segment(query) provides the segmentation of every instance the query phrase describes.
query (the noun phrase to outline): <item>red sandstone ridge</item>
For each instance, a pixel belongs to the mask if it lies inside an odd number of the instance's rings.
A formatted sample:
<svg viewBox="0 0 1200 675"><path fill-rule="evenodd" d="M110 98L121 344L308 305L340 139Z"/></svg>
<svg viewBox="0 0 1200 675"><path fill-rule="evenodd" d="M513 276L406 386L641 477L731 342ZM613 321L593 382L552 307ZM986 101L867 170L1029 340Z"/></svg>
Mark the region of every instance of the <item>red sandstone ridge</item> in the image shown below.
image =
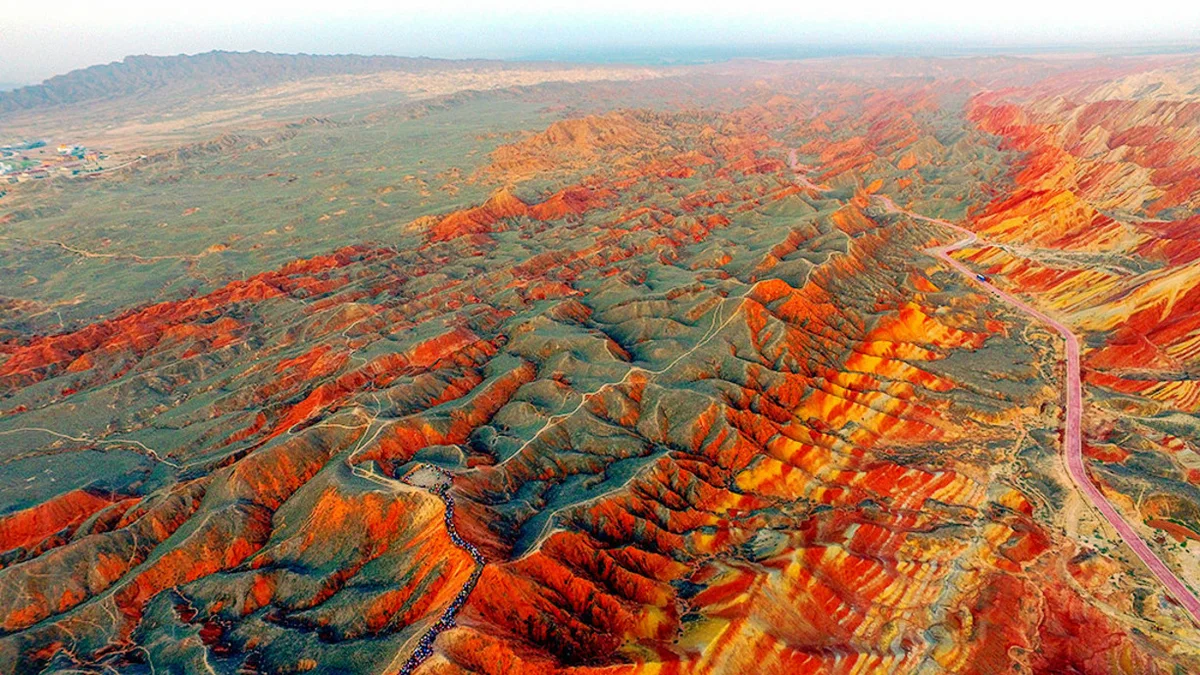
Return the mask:
<svg viewBox="0 0 1200 675"><path fill-rule="evenodd" d="M533 206L530 210L530 215L539 220L556 220L571 214L580 214L611 202L618 196L612 190L605 188L592 188L584 186L578 186L563 190L552 195L544 201Z"/></svg>
<svg viewBox="0 0 1200 675"><path fill-rule="evenodd" d="M485 234L495 231L502 221L521 216L528 216L538 220L551 221L578 214L613 203L618 194L608 187L594 187L582 185L567 188L551 195L543 201L530 206L515 196L507 189L499 190L481 205L453 212L437 221L426 233L429 242L442 242L464 236Z"/></svg>
<svg viewBox="0 0 1200 675"><path fill-rule="evenodd" d="M63 531L69 532L90 516L113 503L114 499L82 490L74 490L36 506L0 517L0 553L11 551L18 548L30 548Z"/></svg>
<svg viewBox="0 0 1200 675"><path fill-rule="evenodd" d="M553 123L543 131L512 144L500 146L491 155L492 163L486 170L486 175L501 176L508 180L521 180L543 172L587 167L602 158L608 158L623 166L631 164L630 158L639 151L657 148L665 139L658 116L642 111L617 111L610 113L563 120Z"/></svg>
<svg viewBox="0 0 1200 675"><path fill-rule="evenodd" d="M277 271L267 272L243 281L234 281L211 293L197 298L161 303L129 312L113 319L93 324L74 332L37 337L24 344L10 345L9 357L0 364L0 390L11 390L31 384L64 370L78 372L93 369L99 357L109 364L130 358L135 359L158 346L163 341L203 341L208 349L217 349L236 341L239 323L231 318L209 321L226 307L238 303L254 303L295 293L327 292L346 282L332 275L333 271L371 254L366 248L348 247L335 254L292 263Z"/></svg>
<svg viewBox="0 0 1200 675"><path fill-rule="evenodd" d="M502 220L528 214L528 206L506 189L496 192L480 206L454 212L444 217L428 231L427 238L433 242L446 241L463 235L489 233L492 227Z"/></svg>

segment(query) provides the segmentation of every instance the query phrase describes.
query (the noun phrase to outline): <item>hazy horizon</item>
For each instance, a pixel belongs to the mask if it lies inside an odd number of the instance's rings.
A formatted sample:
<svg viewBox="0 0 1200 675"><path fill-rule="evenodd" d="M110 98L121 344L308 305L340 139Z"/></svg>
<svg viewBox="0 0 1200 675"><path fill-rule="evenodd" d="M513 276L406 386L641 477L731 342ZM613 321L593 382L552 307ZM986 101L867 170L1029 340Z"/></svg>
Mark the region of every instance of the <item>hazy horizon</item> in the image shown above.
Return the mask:
<svg viewBox="0 0 1200 675"><path fill-rule="evenodd" d="M9 8L0 26L0 87L35 84L60 73L142 54L162 56L216 50L327 54L370 54L426 57L634 61L655 62L713 60L738 56L787 57L883 53L955 54L972 53L1025 53L1043 51L1200 47L1200 11L1188 2L1157 3L1154 12L1100 11L1088 3L1020 0L1006 4L1002 16L991 8L967 7L943 0L922 0L899 5L871 0L831 11L772 1L743 6L673 0L655 5L624 0L606 3L604 9L564 8L545 0L507 3L502 10L475 0L406 11L376 0L346 0L335 5L308 1L251 3L217 0L205 3L202 16L189 7L163 6L142 0L105 5L69 0L57 5L52 19L36 4Z"/></svg>

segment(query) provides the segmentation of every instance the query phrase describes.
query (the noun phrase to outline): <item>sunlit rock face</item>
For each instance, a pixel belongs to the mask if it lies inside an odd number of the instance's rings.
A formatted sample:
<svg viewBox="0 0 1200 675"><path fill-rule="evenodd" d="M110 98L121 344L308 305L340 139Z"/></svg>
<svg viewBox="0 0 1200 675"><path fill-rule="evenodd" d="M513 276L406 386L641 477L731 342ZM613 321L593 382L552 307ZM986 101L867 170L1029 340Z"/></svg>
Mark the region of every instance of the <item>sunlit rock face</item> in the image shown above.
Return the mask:
<svg viewBox="0 0 1200 675"><path fill-rule="evenodd" d="M65 230L47 189L18 189L5 223L18 250L0 257L16 279L0 312L0 671L22 673L108 668L123 672L681 673L926 672L1167 673L1200 670L1197 626L1086 504L1062 466L1063 346L1058 334L926 252L963 236L932 219L966 226L982 239L954 254L981 275L1069 324L1084 341L1085 453L1092 478L1182 580L1200 581L1193 543L1200 535L1196 368L1200 337L1196 223L1200 63L1182 58L1108 61L895 59L708 66L632 83L558 83L347 112L348 106L259 142L179 152L135 170L57 188L94 214L88 224ZM224 229L238 219L262 221L254 237ZM156 200L147 220L134 207L136 196Z"/></svg>

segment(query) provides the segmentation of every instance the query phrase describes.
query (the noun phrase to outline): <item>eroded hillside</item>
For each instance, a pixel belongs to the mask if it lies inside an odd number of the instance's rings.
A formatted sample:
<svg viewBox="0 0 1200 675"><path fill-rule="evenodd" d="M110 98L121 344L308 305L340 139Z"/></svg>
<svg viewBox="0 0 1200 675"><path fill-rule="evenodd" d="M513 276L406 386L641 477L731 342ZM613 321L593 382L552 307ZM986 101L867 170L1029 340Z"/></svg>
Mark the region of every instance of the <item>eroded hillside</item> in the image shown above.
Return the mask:
<svg viewBox="0 0 1200 675"><path fill-rule="evenodd" d="M447 98L416 112L406 107L290 125L259 136L175 149L107 180L50 182L11 195L4 225L0 411L0 668L18 674L107 667L121 672L712 673L775 672L1188 672L1200 668L1200 634L1189 615L1080 495L1063 465L1064 347L1060 334L937 259L928 249L963 236L933 218L968 226L983 238L955 254L980 273L1065 321L1084 338L1086 455L1091 476L1185 582L1196 581L1196 521L1196 326L1193 287L1196 138L1195 61L866 60L712 66L626 84L558 84Z"/></svg>

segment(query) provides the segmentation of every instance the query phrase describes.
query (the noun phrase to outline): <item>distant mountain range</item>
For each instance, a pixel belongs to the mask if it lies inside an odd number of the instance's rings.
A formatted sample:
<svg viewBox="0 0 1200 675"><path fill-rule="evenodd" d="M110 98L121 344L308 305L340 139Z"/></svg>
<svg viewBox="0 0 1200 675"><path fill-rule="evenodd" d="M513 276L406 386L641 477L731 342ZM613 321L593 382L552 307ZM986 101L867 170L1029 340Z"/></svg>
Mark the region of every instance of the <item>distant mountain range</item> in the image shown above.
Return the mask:
<svg viewBox="0 0 1200 675"><path fill-rule="evenodd" d="M180 85L197 85L228 87L261 86L319 76L397 71L416 72L452 67L503 69L510 66L502 62L481 60L453 60L387 56L282 54L255 52L211 51L203 54L167 56L130 56L119 62L93 66L53 77L38 85L24 86L7 91L0 84L0 113L113 98L152 91Z"/></svg>

